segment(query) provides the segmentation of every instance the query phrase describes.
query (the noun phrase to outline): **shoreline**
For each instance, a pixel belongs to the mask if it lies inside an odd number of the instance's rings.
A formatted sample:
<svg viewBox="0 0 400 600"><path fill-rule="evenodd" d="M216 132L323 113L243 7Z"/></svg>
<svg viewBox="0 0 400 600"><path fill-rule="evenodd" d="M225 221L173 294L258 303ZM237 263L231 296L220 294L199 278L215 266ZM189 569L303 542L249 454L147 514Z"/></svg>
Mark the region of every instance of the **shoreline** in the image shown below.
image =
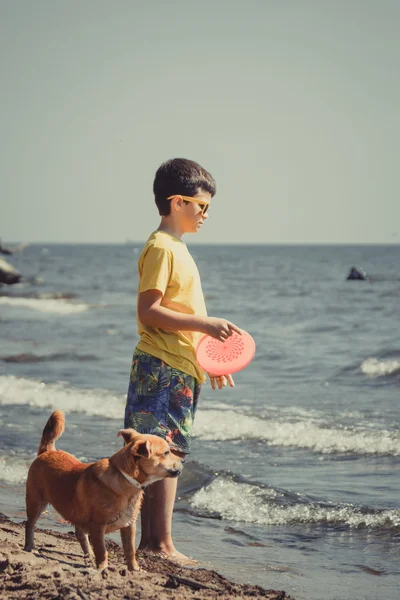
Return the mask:
<svg viewBox="0 0 400 600"><path fill-rule="evenodd" d="M156 598L160 600L171 600L178 597L183 600L194 598L198 600L216 598L229 600L235 598L263 598L267 600L295 600L284 591L266 590L259 586L234 583L213 570L202 568L184 568L158 556L138 555L137 559L143 571L131 573L127 571L121 546L111 539L105 539L109 556L109 568L102 572L85 563L80 546L73 532L63 533L53 530L37 528L35 534L36 550L30 553L24 551L24 523L16 523L0 512L0 597L5 597L10 600L31 600L35 598L42 600L98 600L103 599L148 600Z"/></svg>

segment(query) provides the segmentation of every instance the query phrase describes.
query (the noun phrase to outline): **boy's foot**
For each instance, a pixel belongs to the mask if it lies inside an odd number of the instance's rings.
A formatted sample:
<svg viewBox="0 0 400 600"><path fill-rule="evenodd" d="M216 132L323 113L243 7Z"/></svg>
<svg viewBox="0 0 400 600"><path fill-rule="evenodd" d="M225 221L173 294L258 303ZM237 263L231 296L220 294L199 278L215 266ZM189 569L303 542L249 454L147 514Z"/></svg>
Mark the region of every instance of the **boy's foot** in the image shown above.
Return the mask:
<svg viewBox="0 0 400 600"><path fill-rule="evenodd" d="M175 551L174 553L170 554L162 553L163 557L172 562L180 566L185 567L197 566L200 562L179 552Z"/></svg>
<svg viewBox="0 0 400 600"><path fill-rule="evenodd" d="M150 555L159 556L168 560L180 566L186 567L193 566L197 566L200 562L175 550L172 552L167 552L163 550L159 549L142 548L138 548L137 552L140 556L140 553Z"/></svg>

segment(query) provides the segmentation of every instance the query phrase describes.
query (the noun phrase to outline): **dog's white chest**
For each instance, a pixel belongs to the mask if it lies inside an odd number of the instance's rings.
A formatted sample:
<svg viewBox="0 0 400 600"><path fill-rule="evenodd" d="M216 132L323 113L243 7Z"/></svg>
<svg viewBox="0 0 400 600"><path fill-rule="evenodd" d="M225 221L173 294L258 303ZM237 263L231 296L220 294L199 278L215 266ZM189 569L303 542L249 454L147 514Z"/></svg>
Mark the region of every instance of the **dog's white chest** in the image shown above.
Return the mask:
<svg viewBox="0 0 400 600"><path fill-rule="evenodd" d="M126 508L122 511L114 522L109 524L107 528L107 533L113 531L118 530L132 524L136 519L137 515L135 510L136 506L136 501L128 504Z"/></svg>

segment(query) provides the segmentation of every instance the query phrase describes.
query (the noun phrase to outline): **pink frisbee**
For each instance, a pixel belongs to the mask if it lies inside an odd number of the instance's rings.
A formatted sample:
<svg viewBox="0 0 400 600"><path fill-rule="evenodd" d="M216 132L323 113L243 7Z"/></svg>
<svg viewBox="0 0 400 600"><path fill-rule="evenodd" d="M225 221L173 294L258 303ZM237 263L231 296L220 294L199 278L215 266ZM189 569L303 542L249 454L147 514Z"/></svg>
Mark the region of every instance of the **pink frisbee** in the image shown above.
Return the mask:
<svg viewBox="0 0 400 600"><path fill-rule="evenodd" d="M255 343L251 335L244 331L240 334L234 331L226 341L222 342L210 336L206 335L202 337L197 346L196 353L198 362L201 368L209 374L218 376L222 375L231 374L243 369L250 363L254 356L255 352Z"/></svg>

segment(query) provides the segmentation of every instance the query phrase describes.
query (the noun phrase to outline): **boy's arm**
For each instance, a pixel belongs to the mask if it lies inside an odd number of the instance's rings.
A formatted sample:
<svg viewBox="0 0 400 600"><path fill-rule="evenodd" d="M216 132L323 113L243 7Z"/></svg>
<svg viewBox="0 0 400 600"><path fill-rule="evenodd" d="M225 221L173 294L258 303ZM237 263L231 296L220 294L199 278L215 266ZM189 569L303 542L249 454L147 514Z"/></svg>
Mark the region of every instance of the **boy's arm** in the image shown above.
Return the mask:
<svg viewBox="0 0 400 600"><path fill-rule="evenodd" d="M225 319L213 317L205 317L181 313L167 308L161 305L163 296L162 292L156 289L151 289L139 294L138 303L138 316L141 323L148 326L168 330L193 331L200 332L211 336L224 342L234 331L241 333L240 328Z"/></svg>

